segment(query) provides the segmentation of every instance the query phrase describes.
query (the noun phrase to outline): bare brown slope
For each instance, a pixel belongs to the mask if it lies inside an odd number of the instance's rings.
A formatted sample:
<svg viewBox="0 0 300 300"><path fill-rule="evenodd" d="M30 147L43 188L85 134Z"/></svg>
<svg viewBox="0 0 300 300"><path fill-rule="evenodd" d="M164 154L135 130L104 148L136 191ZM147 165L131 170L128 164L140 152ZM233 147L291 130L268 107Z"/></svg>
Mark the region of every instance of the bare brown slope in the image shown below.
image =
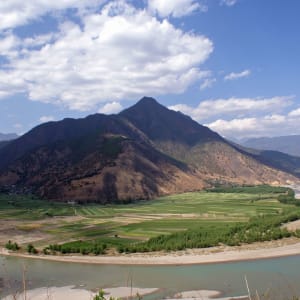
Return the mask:
<svg viewBox="0 0 300 300"><path fill-rule="evenodd" d="M124 202L140 199L149 199L161 195L183 192L189 190L199 190L204 187L204 183L199 174L190 170L186 165L177 162L173 159L169 158L145 143L134 141L122 136L110 135L108 136L100 136L96 140L93 148L83 154L80 159L74 158L74 149L70 148L70 143L62 144L53 148L47 147L42 147L15 162L0 178L0 184L5 185L15 184L20 187L31 187L32 191L42 197L53 200L64 201L73 200L83 202L97 202L101 203Z"/></svg>
<svg viewBox="0 0 300 300"><path fill-rule="evenodd" d="M134 106L122 112L121 115L132 123L142 131L150 139L157 149L175 159L184 162L199 172L208 184L222 183L247 184L259 184L263 183L272 184L285 184L299 180L295 177L288 173L264 164L253 156L233 146L216 133L212 131L208 128L199 124L183 114L167 109L158 103L152 98L145 97Z"/></svg>
<svg viewBox="0 0 300 300"><path fill-rule="evenodd" d="M160 195L197 190L216 183L253 184L265 183L274 184L285 184L298 181L291 175L267 166L259 162L249 154L231 145L216 133L180 113L167 109L151 98L144 98L134 106L117 115L106 116L98 114L82 119L53 122L38 126L23 136L0 149L0 188L15 187L18 191L27 190L47 199L63 201L74 200L84 202L99 202L104 203L121 202L139 199L149 199Z"/></svg>

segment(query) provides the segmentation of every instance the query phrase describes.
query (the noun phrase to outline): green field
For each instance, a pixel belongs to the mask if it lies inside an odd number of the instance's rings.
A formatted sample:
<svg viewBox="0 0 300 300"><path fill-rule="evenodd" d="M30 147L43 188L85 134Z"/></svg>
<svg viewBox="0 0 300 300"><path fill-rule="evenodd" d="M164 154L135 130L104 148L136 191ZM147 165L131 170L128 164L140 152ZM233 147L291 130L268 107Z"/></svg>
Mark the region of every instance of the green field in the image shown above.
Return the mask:
<svg viewBox="0 0 300 300"><path fill-rule="evenodd" d="M153 200L124 205L104 205L92 204L83 206L43 201L27 196L14 196L0 195L0 200L1 246L9 240L16 241L20 245L26 245L30 240L39 250L50 244L57 244L74 241L103 244L109 248L124 246L148 240L158 236L201 229L209 231L218 230L239 223L244 223L254 217L271 216L279 216L300 210L295 205L281 203L277 200L279 194L285 192L285 189L260 187L241 189L205 191L168 196Z"/></svg>

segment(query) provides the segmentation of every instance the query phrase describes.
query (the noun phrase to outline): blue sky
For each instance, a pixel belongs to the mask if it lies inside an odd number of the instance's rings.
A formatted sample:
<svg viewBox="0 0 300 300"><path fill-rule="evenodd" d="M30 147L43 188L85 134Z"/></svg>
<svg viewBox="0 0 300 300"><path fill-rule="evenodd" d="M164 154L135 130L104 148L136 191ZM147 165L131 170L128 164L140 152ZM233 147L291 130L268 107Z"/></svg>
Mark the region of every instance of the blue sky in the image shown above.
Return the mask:
<svg viewBox="0 0 300 300"><path fill-rule="evenodd" d="M300 134L300 67L300 21L299 16L300 2L295 0L126 0L107 1L103 0L44 0L0 1L0 133L16 132L20 134L43 122L71 117L75 118L98 112L105 113L115 113L133 104L145 95L154 97L161 103L175 110L179 110L227 137L236 139L257 136L271 136Z"/></svg>

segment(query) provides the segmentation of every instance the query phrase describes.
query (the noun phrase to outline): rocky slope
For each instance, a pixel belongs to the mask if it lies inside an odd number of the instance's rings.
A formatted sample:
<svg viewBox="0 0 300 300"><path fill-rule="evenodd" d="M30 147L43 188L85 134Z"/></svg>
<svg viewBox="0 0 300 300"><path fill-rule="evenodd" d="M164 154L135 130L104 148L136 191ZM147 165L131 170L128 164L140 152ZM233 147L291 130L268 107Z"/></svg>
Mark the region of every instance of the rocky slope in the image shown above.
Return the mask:
<svg viewBox="0 0 300 300"><path fill-rule="evenodd" d="M15 187L19 190L26 189L46 199L62 201L98 202L102 203L123 202L140 199L149 199L161 195L196 190L216 184L258 184L262 183L283 184L298 180L294 176L264 164L246 152L231 145L216 133L180 113L167 109L151 98L144 98L135 105L117 115L108 116L97 114L81 119L67 119L57 122L51 122L38 126L16 140L11 142L0 149L0 187Z"/></svg>

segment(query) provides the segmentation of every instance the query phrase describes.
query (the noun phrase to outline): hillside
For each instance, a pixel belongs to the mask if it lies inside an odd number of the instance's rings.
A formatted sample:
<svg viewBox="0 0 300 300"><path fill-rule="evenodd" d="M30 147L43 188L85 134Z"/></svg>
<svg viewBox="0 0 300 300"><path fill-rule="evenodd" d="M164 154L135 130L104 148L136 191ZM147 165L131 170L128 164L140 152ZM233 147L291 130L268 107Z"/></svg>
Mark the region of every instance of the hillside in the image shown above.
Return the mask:
<svg viewBox="0 0 300 300"><path fill-rule="evenodd" d="M9 144L10 141L0 141L0 149L5 146Z"/></svg>
<svg viewBox="0 0 300 300"><path fill-rule="evenodd" d="M0 149L0 186L13 187L21 191L28 190L46 199L62 201L98 202L102 203L123 202L139 199L150 199L157 196L201 189L212 185L229 183L240 184L258 184L262 183L281 184L298 180L291 175L261 163L252 156L228 143L216 133L194 121L181 113L167 109L152 98L145 97L135 105L117 115L94 114L83 119L65 119L61 121L42 124Z"/></svg>
<svg viewBox="0 0 300 300"><path fill-rule="evenodd" d="M290 135L290 136L268 137L264 137L248 139L248 140L241 142L242 145L246 147L262 150L267 150L283 152L292 156L296 156L300 157L300 135Z"/></svg>
<svg viewBox="0 0 300 300"><path fill-rule="evenodd" d="M285 153L277 151L265 150L259 150L251 148L249 148L233 143L232 144L232 145L242 151L243 151L262 163L270 166L271 167L279 169L292 174L298 177L300 177L300 157L296 156L289 155Z"/></svg>
<svg viewBox="0 0 300 300"><path fill-rule="evenodd" d="M124 117L141 130L150 139L157 149L176 159L185 163L197 170L204 176L206 182L210 184L236 183L239 184L256 184L265 182L274 183L282 181L285 176L280 172L276 172L265 165L257 158L250 155L242 150L233 146L219 135L208 128L201 125L182 113L173 111L166 108L161 105L153 98L145 97L134 106L120 113L120 115Z"/></svg>

